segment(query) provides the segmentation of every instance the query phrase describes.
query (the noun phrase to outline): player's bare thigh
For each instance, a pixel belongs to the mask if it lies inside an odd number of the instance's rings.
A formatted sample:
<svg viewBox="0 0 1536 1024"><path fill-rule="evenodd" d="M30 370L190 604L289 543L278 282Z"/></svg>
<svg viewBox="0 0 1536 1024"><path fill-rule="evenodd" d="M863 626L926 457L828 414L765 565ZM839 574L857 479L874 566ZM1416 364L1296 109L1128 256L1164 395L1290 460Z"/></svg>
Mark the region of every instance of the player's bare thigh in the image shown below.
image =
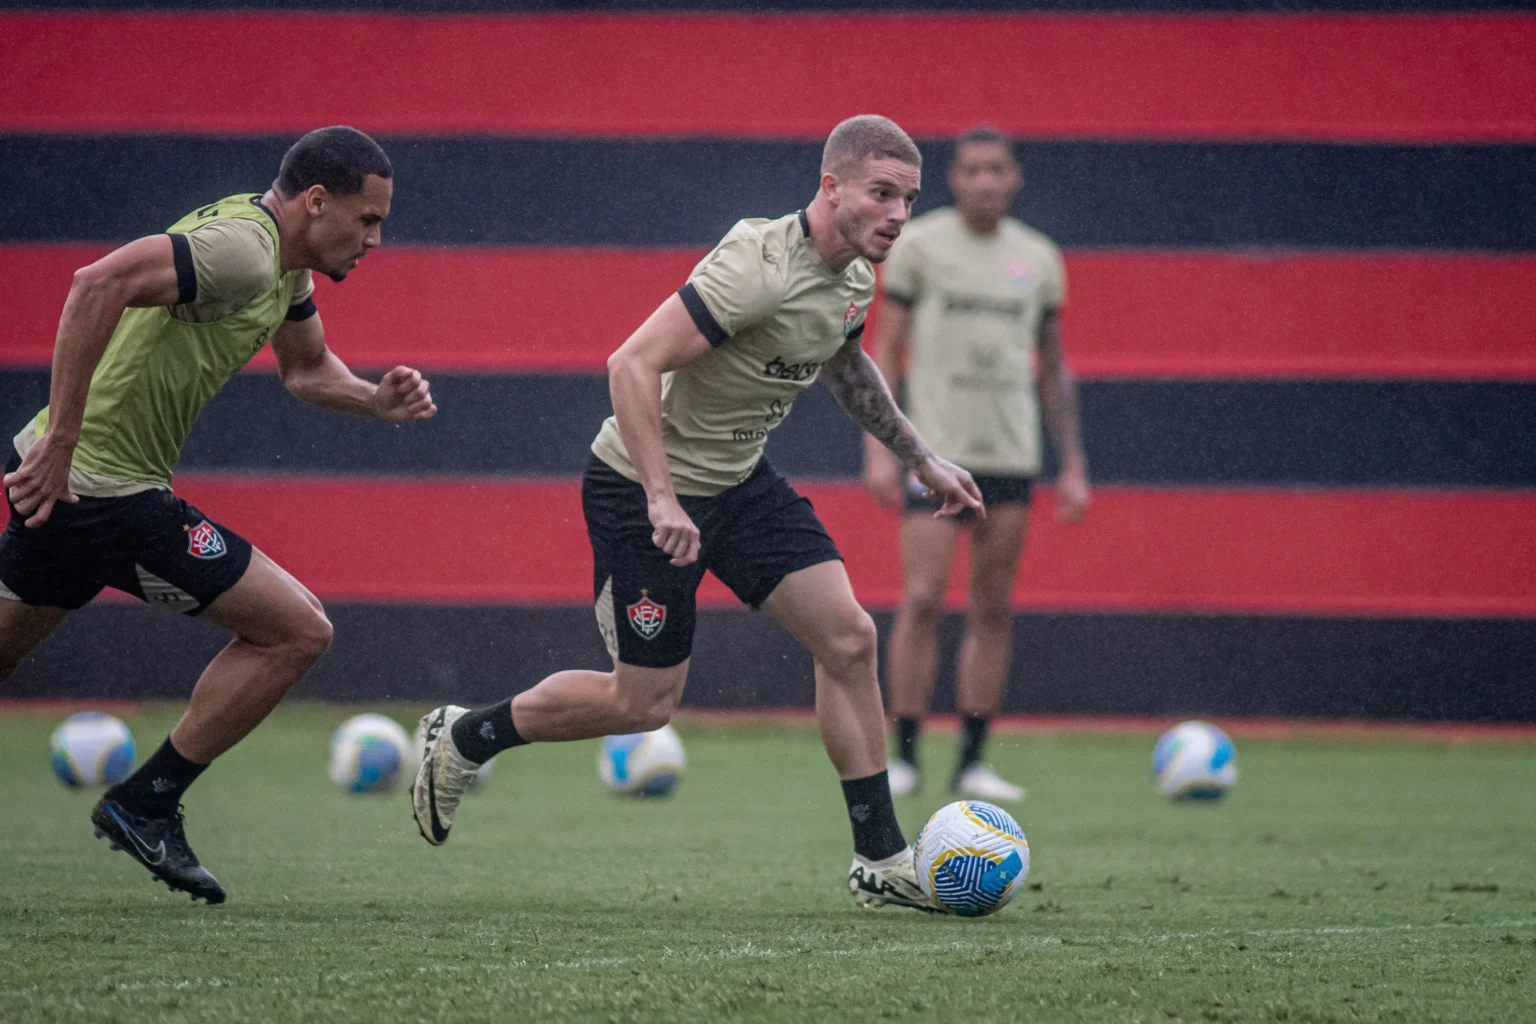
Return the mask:
<svg viewBox="0 0 1536 1024"><path fill-rule="evenodd" d="M22 659L53 632L69 613L68 609L53 607L29 605L19 600L0 596L0 680L8 679Z"/></svg>
<svg viewBox="0 0 1536 1024"><path fill-rule="evenodd" d="M331 627L320 601L298 580L258 549L253 549L250 565L237 583L217 598L202 612L201 617L233 632L246 641L264 647L302 640L312 644L329 645Z"/></svg>
<svg viewBox="0 0 1536 1024"><path fill-rule="evenodd" d="M1027 533L1030 507L1022 503L1006 502L989 506L987 517L971 523L970 553L971 573L969 598L972 605L979 605L1008 607L1011 602L1011 593L1018 570Z"/></svg>
<svg viewBox="0 0 1536 1024"><path fill-rule="evenodd" d="M942 608L952 568L956 542L960 527L952 518L935 518L929 511L913 511L902 515L900 530L900 546L902 566L903 604L915 611L934 613Z"/></svg>
<svg viewBox="0 0 1536 1024"><path fill-rule="evenodd" d="M873 656L874 624L855 597L844 563L838 560L830 560L788 573L762 604L762 609L821 661L859 660L867 653Z"/></svg>

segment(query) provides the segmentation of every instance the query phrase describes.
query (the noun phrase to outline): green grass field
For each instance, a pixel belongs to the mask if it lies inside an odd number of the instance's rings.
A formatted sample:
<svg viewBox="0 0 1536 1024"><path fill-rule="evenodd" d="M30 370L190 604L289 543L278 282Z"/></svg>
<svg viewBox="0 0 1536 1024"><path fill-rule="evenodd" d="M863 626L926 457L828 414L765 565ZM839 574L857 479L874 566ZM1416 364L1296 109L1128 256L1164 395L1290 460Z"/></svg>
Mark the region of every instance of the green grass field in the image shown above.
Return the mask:
<svg viewBox="0 0 1536 1024"><path fill-rule="evenodd" d="M1032 788L1019 816L1032 845L1030 888L995 918L973 920L855 909L843 886L851 845L835 779L812 731L797 726L685 729L691 772L673 800L637 804L610 796L597 783L592 742L510 753L485 791L466 800L450 845L433 850L416 836L404 795L351 797L325 779L326 740L344 711L300 703L286 707L200 781L187 805L193 847L231 893L227 905L210 909L152 884L141 867L92 838L86 815L95 795L62 789L46 767L51 716L0 715L0 864L0 1020L38 1022L671 1020L876 1021L1536 1021L1536 747L1239 740L1240 786L1223 806L1169 806L1151 793L1148 737L1000 737L993 762ZM168 708L131 719L142 755L174 721ZM944 798L937 794L898 804L909 837ZM948 767L951 741L932 738L927 762Z"/></svg>

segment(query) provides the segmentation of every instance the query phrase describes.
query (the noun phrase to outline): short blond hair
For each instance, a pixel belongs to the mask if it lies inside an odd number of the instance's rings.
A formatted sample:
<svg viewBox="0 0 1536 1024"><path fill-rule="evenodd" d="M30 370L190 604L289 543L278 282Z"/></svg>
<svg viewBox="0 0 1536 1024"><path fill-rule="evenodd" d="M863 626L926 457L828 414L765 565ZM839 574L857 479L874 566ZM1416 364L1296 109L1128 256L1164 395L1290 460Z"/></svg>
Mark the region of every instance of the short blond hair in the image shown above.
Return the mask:
<svg viewBox="0 0 1536 1024"><path fill-rule="evenodd" d="M922 168L922 155L908 134L893 121L880 115L864 114L846 119L835 127L825 143L820 172L840 175L846 173L849 168L871 158L892 158Z"/></svg>

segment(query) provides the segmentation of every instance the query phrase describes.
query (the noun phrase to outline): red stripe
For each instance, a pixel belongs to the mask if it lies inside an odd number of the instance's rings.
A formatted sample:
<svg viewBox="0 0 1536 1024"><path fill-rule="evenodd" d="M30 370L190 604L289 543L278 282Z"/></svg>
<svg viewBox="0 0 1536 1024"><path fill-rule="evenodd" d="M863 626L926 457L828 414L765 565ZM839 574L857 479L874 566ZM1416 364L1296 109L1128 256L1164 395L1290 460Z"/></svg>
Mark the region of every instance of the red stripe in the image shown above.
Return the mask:
<svg viewBox="0 0 1536 1024"><path fill-rule="evenodd" d="M1069 300L1064 332L1070 360L1083 377L1536 379L1536 256L1276 255L1078 251L1068 253ZM342 357L359 366L416 365L439 371L601 371L608 355L684 278L701 253L672 251L516 249L421 249L385 247L341 286L320 280L317 297L332 345ZM46 365L71 273L104 251L100 246L0 246L0 365ZM273 365L268 352L255 365Z"/></svg>
<svg viewBox="0 0 1536 1024"><path fill-rule="evenodd" d="M1020 609L1167 611L1283 614L1536 617L1536 493L1469 493L1240 491L1101 488L1087 523L1065 528L1050 518L1051 494L1045 491L1014 596ZM179 491L209 513L247 536L321 595L335 599L584 604L591 600L591 564L576 482L514 482L491 480L332 481L188 476ZM855 484L810 484L803 487L846 556L859 597L871 606L892 606L900 600L896 515L876 508ZM734 601L712 578L700 598L712 606ZM950 601L963 602L964 560L955 569Z"/></svg>
<svg viewBox="0 0 1536 1024"><path fill-rule="evenodd" d="M966 15L833 16L577 15L412 18L374 15L204 14L0 14L0 131L290 133L337 121L389 133L714 135L817 138L855 107L874 105L919 136L944 136L982 120L1028 136L1514 141L1536 139L1536 18L1518 14L1435 16L1008 16ZM852 83L873 89L876 103L847 103ZM261 56L231 61L231 45Z"/></svg>

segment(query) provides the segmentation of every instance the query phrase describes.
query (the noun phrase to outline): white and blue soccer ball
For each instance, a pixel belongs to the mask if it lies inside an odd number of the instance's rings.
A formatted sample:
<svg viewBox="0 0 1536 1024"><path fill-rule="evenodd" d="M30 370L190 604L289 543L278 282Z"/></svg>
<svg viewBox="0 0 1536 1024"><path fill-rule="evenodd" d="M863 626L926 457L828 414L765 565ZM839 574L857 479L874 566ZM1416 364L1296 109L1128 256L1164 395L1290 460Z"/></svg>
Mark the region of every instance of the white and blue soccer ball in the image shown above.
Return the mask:
<svg viewBox="0 0 1536 1024"><path fill-rule="evenodd" d="M331 738L329 776L333 782L348 792L367 793L388 791L415 767L409 762L411 747L406 731L393 719L377 713L364 713L349 718L338 727Z"/></svg>
<svg viewBox="0 0 1536 1024"><path fill-rule="evenodd" d="M131 772L135 755L135 744L130 731L119 718L100 712L84 712L70 716L54 730L51 736L51 766L61 782L70 787L111 786L123 781Z"/></svg>
<svg viewBox="0 0 1536 1024"><path fill-rule="evenodd" d="M976 917L992 914L1008 904L1014 897L1028 874L1030 857L1029 845L1019 824L1009 813L992 804L979 801L956 801L936 811L919 832L913 844L914 866L922 889L948 912L961 916Z"/></svg>
<svg viewBox="0 0 1536 1024"><path fill-rule="evenodd" d="M650 732L603 737L598 758L599 775L606 786L621 794L641 796L667 796L674 790L685 772L685 756L680 738L671 725Z"/></svg>
<svg viewBox="0 0 1536 1024"><path fill-rule="evenodd" d="M1153 771L1157 779L1160 794L1176 800L1219 800L1237 780L1235 748L1230 738L1218 727L1204 721L1187 721L1170 728L1159 740L1153 752Z"/></svg>

